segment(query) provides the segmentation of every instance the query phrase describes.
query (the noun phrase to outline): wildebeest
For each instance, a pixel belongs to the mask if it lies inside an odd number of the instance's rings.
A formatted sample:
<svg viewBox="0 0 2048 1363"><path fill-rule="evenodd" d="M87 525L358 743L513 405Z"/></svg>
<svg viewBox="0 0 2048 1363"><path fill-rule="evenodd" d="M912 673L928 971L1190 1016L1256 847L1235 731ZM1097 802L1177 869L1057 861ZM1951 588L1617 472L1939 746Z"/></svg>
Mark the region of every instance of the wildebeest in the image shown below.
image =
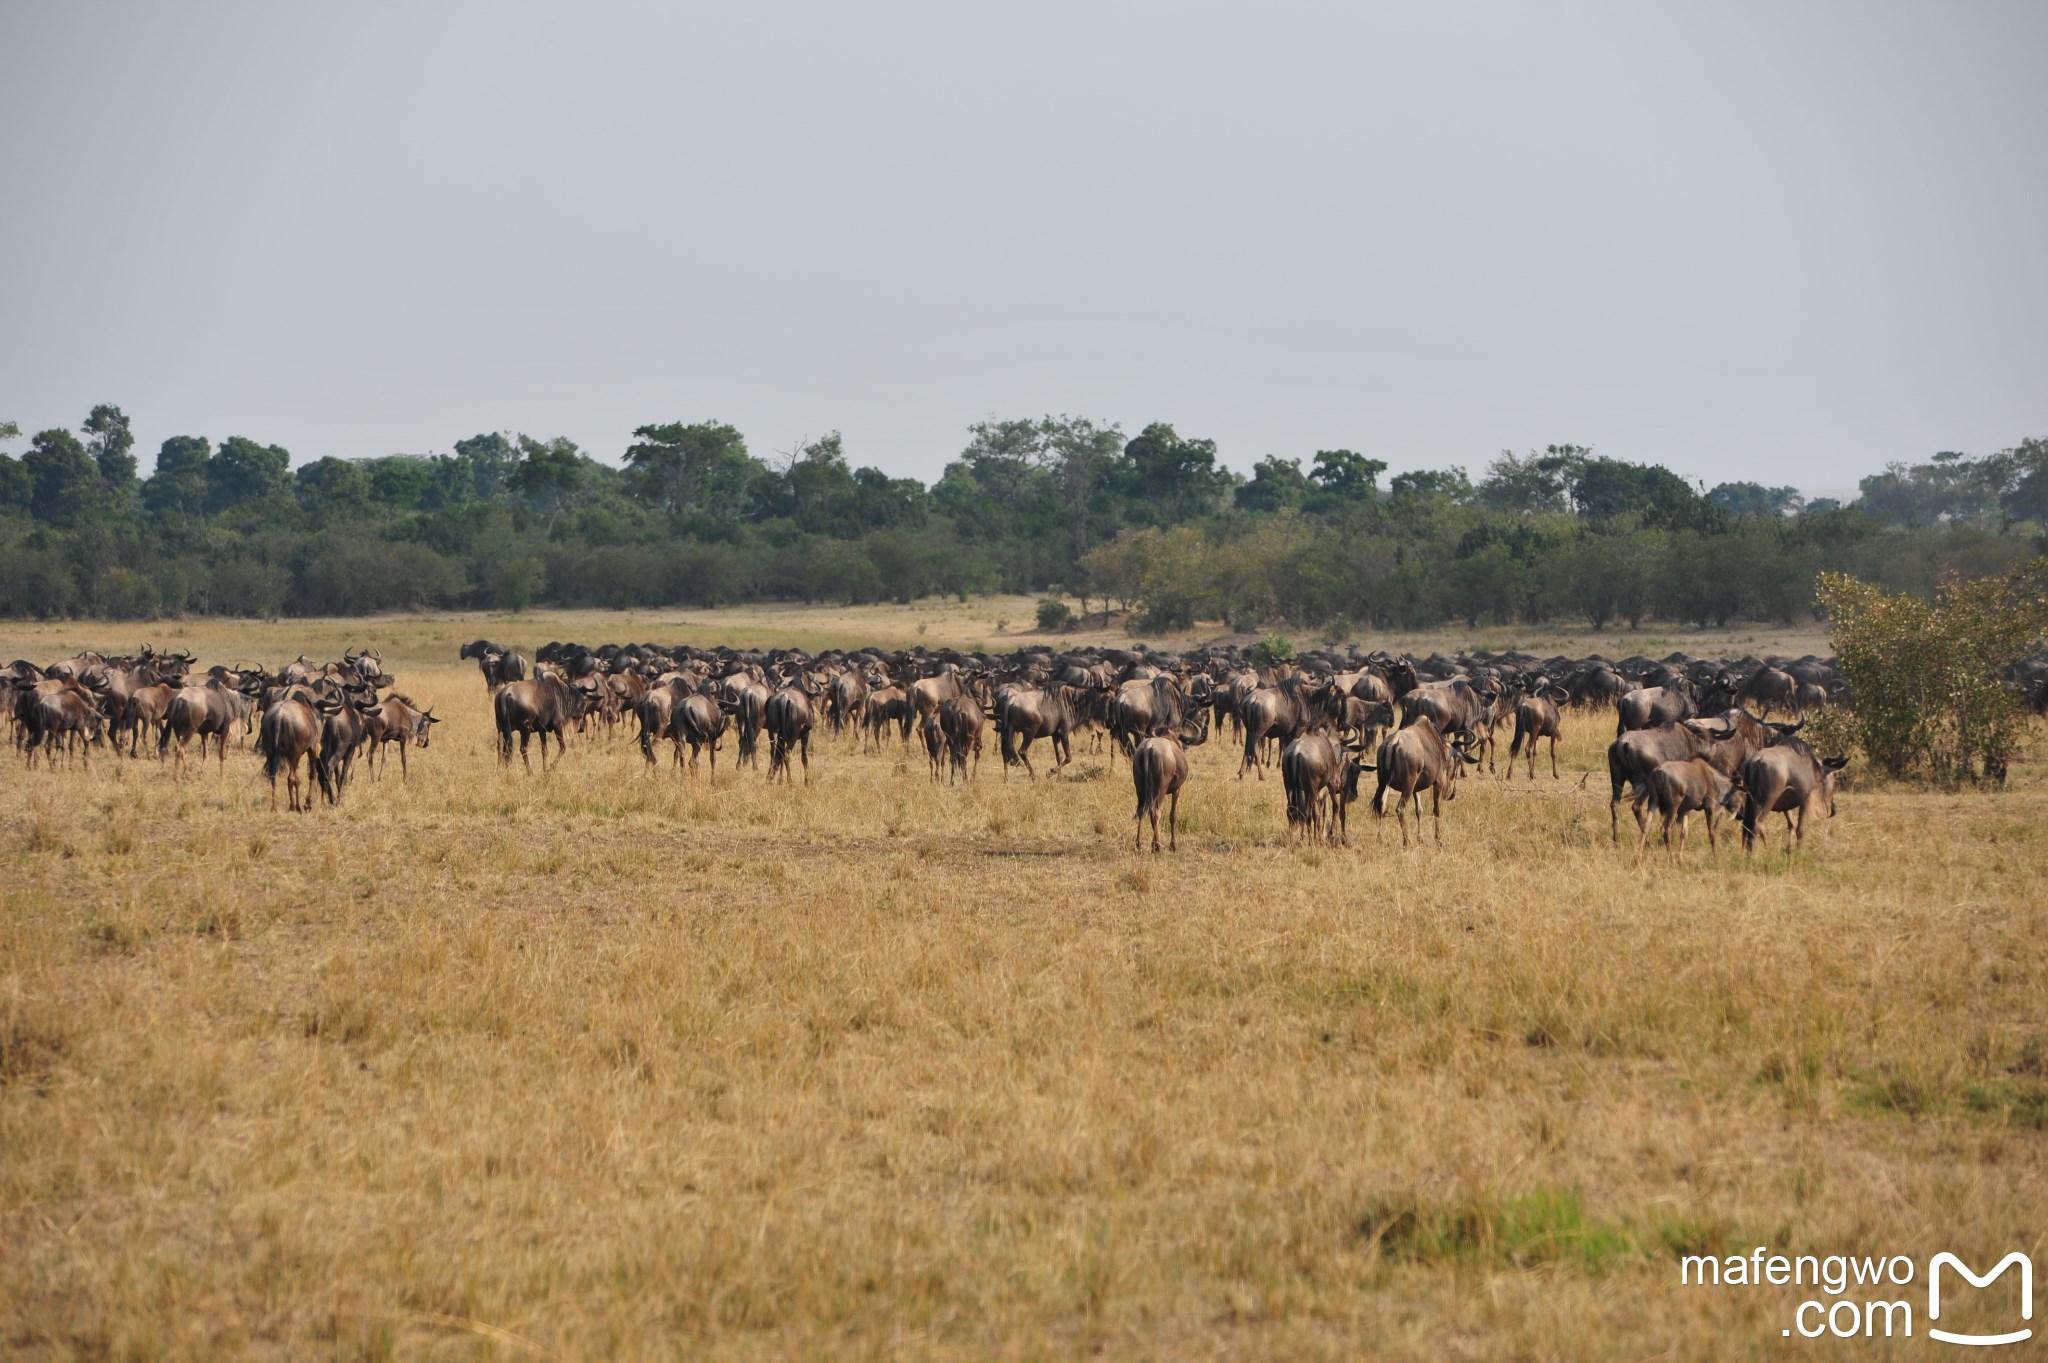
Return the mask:
<svg viewBox="0 0 2048 1363"><path fill-rule="evenodd" d="M527 676L527 661L507 646L480 639L460 647L461 659L475 659L488 689L512 682L525 680Z"/></svg>
<svg viewBox="0 0 2048 1363"><path fill-rule="evenodd" d="M893 726L910 724L912 713L908 696L900 687L890 685L872 690L865 703L863 721L865 733L863 746L871 746L880 749L882 736Z"/></svg>
<svg viewBox="0 0 2048 1363"><path fill-rule="evenodd" d="M927 757L931 779L935 784L940 778L945 754L945 739L938 712L934 710L923 714L916 722L918 740Z"/></svg>
<svg viewBox="0 0 2048 1363"><path fill-rule="evenodd" d="M1710 847L1717 850L1716 819L1719 811L1740 812L1744 794L1732 779L1702 758L1690 758L1660 763L1649 775L1649 806L1660 816L1664 846L1676 856L1682 853L1690 813L1697 811L1704 812ZM1675 820L1678 828L1678 846L1673 850L1671 832ZM1642 824L1641 841L1647 843L1648 823Z"/></svg>
<svg viewBox="0 0 2048 1363"><path fill-rule="evenodd" d="M1630 731L1652 728L1693 718L1697 713L1694 697L1682 679L1676 679L1671 683L1660 687L1635 689L1625 694L1617 701L1617 736Z"/></svg>
<svg viewBox="0 0 2048 1363"><path fill-rule="evenodd" d="M364 709L375 701L374 690L367 685L348 685L340 688L331 707L322 706L321 738L315 766L322 793L331 805L338 803L353 768L356 757L370 732Z"/></svg>
<svg viewBox="0 0 2048 1363"><path fill-rule="evenodd" d="M307 764L308 785L315 772L315 753L321 734L322 721L328 702L296 692L265 708L260 725L260 741L265 757L264 771L271 787L271 806L274 811L277 776L281 769L288 777L289 810L303 812L311 809L311 791L302 787L299 766L301 759Z"/></svg>
<svg viewBox="0 0 2048 1363"><path fill-rule="evenodd" d="M1632 809L1640 828L1645 820L1645 804L1649 797L1649 776L1662 762L1699 757L1734 779L1746 758L1788 738L1797 725L1766 724L1738 710L1705 720L1693 720L1624 732L1609 745L1607 753L1611 786L1610 803L1610 835L1618 843L1618 806L1625 789L1633 790Z"/></svg>
<svg viewBox="0 0 2048 1363"><path fill-rule="evenodd" d="M408 749L413 746L429 748L431 727L440 722L429 707L423 711L408 697L394 693L390 698L363 710L367 729L365 758L374 776L379 752L385 744L397 744L403 780L409 780Z"/></svg>
<svg viewBox="0 0 2048 1363"><path fill-rule="evenodd" d="M1316 680L1290 676L1270 686L1258 687L1242 700L1238 713L1243 735L1243 755L1238 774L1240 780L1248 767L1263 781L1264 759L1263 745L1270 739L1284 745L1306 731L1318 718L1332 717L1333 683L1327 678Z"/></svg>
<svg viewBox="0 0 2048 1363"><path fill-rule="evenodd" d="M17 702L16 713L26 735L24 751L30 766L38 749L43 752L47 766L54 767L56 754L60 749L76 756L81 764L89 768L89 745L100 740L105 719L94 694L72 677L50 677L22 692L22 701Z"/></svg>
<svg viewBox="0 0 2048 1363"><path fill-rule="evenodd" d="M1751 756L1741 765L1740 778L1745 794L1741 815L1745 851L1753 854L1755 842L1762 838L1761 820L1772 811L1785 813L1791 827L1794 852L1803 842L1803 830L1808 808L1817 801L1823 804L1828 818L1834 817L1836 776L1847 763L1847 757L1819 758L1802 739L1788 738Z"/></svg>
<svg viewBox="0 0 2048 1363"><path fill-rule="evenodd" d="M1051 774L1056 776L1071 759L1071 735L1078 722L1072 698L1072 688L1055 682L1044 689L1011 686L998 691L996 716L1005 775L1012 764L1025 764L1028 776L1036 777L1028 756L1031 744L1042 737L1050 742L1055 757Z"/></svg>
<svg viewBox="0 0 2048 1363"><path fill-rule="evenodd" d="M1374 814L1384 816L1384 797L1389 787L1400 792L1395 814L1402 831L1404 847L1409 843L1405 811L1414 800L1416 833L1419 839L1421 819L1420 793L1428 790L1432 798L1432 823L1437 843L1441 843L1441 804L1456 795L1456 781L1464 766L1478 762L1462 742L1453 742L1425 712L1384 739L1376 756L1377 786L1373 802Z"/></svg>
<svg viewBox="0 0 2048 1363"><path fill-rule="evenodd" d="M1112 753L1119 747L1128 754L1139 739L1163 729L1176 732L1186 723L1192 698L1173 675L1161 674L1123 682L1115 691L1110 713L1109 730L1113 742Z"/></svg>
<svg viewBox="0 0 2048 1363"><path fill-rule="evenodd" d="M1299 827L1312 838L1321 829L1333 845L1348 839L1348 804L1356 799L1362 773L1373 768L1357 759L1364 745L1346 745L1322 731L1300 735L1282 750L1280 761L1290 828Z"/></svg>
<svg viewBox="0 0 2048 1363"><path fill-rule="evenodd" d="M693 773L698 765L700 752L708 750L711 772L714 777L719 740L727 728L728 716L722 707L710 696L694 693L685 696L677 704L671 718L671 731L678 755L685 744L689 747L689 768Z"/></svg>
<svg viewBox="0 0 2048 1363"><path fill-rule="evenodd" d="M1136 798L1134 850L1142 850L1144 822L1149 816L1152 832L1152 851L1159 852L1159 812L1162 801L1168 803L1168 847L1177 851L1177 816L1178 794L1188 778L1189 764L1185 749L1207 741L1210 717L1207 708L1197 709L1192 719L1184 719L1174 727L1162 725L1132 750L1131 762Z"/></svg>
<svg viewBox="0 0 2048 1363"><path fill-rule="evenodd" d="M247 696L213 679L200 686L186 686L174 693L167 705L159 728L158 751L160 759L174 737L177 743L174 770L182 770L186 745L196 736L199 740L199 759L203 765L208 737L214 738L217 762L224 771L226 739L233 724L249 715L251 703Z"/></svg>
<svg viewBox="0 0 2048 1363"><path fill-rule="evenodd" d="M518 736L521 762L529 772L528 745L533 736L539 736L543 771L547 770L547 740L550 734L556 739L558 761L566 747L565 727L581 718L585 699L553 667L544 667L535 679L505 684L494 693L493 704L499 739L500 761L510 763L515 732Z"/></svg>
<svg viewBox="0 0 2048 1363"><path fill-rule="evenodd" d="M949 761L949 778L970 779L968 758L970 751L973 758L973 774L977 774L985 716L982 707L971 695L962 695L941 703L938 712L938 720L945 740Z"/></svg>
<svg viewBox="0 0 2048 1363"><path fill-rule="evenodd" d="M849 668L833 679L827 693L829 722L833 735L838 735L850 728L858 729L865 718L866 704L871 689L866 679L857 668Z"/></svg>
<svg viewBox="0 0 2048 1363"><path fill-rule="evenodd" d="M769 696L762 709L762 725L769 737L770 755L768 778L771 782L780 774L786 782L793 779L789 769L791 750L795 749L802 762L805 783L809 785L808 755L809 739L815 720L811 695L799 685L786 685Z"/></svg>
<svg viewBox="0 0 2048 1363"><path fill-rule="evenodd" d="M1768 719L1774 709L1779 709L1796 718L1804 718L1798 713L1797 698L1798 682L1791 674L1766 663L1758 667L1735 694L1737 700L1754 700L1762 717Z"/></svg>
<svg viewBox="0 0 2048 1363"><path fill-rule="evenodd" d="M1558 704L1564 693L1544 685L1521 697L1514 710L1515 728L1511 743L1508 777L1511 781L1515 762L1526 741L1529 780L1534 778L1535 750L1539 740L1548 739L1550 759L1554 779L1559 779L1556 750L1561 734L1561 716Z"/></svg>

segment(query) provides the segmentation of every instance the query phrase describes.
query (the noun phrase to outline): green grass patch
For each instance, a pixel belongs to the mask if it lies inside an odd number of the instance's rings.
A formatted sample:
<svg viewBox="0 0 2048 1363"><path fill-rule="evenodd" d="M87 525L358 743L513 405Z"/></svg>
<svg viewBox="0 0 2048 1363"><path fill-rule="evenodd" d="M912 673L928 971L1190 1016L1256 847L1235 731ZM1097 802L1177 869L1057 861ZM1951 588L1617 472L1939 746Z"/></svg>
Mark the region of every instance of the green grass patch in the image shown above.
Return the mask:
<svg viewBox="0 0 2048 1363"><path fill-rule="evenodd" d="M1523 1268L1555 1263L1596 1274L1640 1253L1640 1239L1625 1226L1587 1218L1579 1191L1538 1188L1503 1199L1483 1195L1448 1204L1395 1198L1374 1204L1360 1220L1357 1230L1390 1261L1433 1266L1456 1263L1508 1265Z"/></svg>

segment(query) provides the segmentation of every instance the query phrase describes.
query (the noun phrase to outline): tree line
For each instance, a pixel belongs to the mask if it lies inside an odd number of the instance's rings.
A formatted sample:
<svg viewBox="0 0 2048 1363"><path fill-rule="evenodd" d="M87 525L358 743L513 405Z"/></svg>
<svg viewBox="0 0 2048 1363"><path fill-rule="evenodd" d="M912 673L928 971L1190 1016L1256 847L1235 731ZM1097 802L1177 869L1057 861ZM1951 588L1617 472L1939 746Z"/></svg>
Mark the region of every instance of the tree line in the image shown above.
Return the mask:
<svg viewBox="0 0 2048 1363"><path fill-rule="evenodd" d="M1983 457L1947 452L1872 474L1847 506L1749 482L1702 488L1657 465L1615 459L1571 443L1497 456L1476 479L1463 469L1391 471L1389 463L1346 448L1259 459L1247 477L1222 465L1215 443L1155 422L1129 437L1116 424L1066 416L980 422L933 485L852 463L836 431L760 457L735 427L715 421L642 425L616 464L593 458L570 440L490 431L454 442L453 453L294 463L287 449L246 437L175 436L161 443L150 476L140 476L129 417L111 404L93 407L78 428L23 433L0 422L0 613L19 616L311 615L454 607L717 605L759 599L858 602L999 591L1063 594L1090 610L1128 609L1138 630L1167 630L1216 619L1240 630L1280 624L1329 632L1465 624L1791 619L1814 611L1816 575L1842 571L1893 590L1930 596L1945 575L1983 576L2041 551L2048 514L2048 440L2032 439Z"/></svg>

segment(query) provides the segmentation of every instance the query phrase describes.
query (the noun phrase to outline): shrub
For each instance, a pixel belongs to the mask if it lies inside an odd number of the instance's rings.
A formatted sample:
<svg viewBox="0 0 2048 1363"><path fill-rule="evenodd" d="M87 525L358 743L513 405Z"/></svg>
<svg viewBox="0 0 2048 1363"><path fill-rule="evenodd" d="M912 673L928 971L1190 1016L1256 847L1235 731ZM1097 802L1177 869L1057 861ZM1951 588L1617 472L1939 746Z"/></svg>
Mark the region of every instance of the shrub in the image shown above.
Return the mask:
<svg viewBox="0 0 2048 1363"><path fill-rule="evenodd" d="M161 605L157 588L151 580L128 568L116 566L106 570L101 576L95 590L96 606L99 615L109 619L153 619L160 613Z"/></svg>
<svg viewBox="0 0 2048 1363"><path fill-rule="evenodd" d="M1262 640L1252 648L1250 657L1257 667L1270 667L1293 662L1297 656L1293 645L1286 637L1276 634Z"/></svg>
<svg viewBox="0 0 2048 1363"><path fill-rule="evenodd" d="M1061 598L1048 596L1038 602L1036 610L1036 622L1039 630L1047 632L1061 632L1071 629L1076 621L1075 612Z"/></svg>
<svg viewBox="0 0 2048 1363"><path fill-rule="evenodd" d="M1876 769L1895 778L1926 779L1949 785L1969 780L2001 780L2025 733L2025 711L2019 697L2000 679L2000 672L2024 657L2048 627L2048 559L2036 558L2006 573L1967 581L1951 576L1943 581L1933 602L1885 590L1844 574L1821 574L1817 592L1832 621L1832 638L1852 695L1841 727Z"/></svg>

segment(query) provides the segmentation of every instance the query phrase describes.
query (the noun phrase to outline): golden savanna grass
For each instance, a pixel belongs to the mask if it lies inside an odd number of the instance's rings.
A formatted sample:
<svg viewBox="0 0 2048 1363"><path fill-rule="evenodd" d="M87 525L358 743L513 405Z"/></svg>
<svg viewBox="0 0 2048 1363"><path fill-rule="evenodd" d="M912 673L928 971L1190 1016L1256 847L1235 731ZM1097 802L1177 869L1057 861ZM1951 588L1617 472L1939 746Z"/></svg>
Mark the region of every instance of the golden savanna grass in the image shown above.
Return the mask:
<svg viewBox="0 0 2048 1363"><path fill-rule="evenodd" d="M1288 841L1278 779L1237 781L1227 742L1196 749L1178 856L1134 855L1128 771L1087 752L1061 781L1004 779L992 746L971 786L933 788L920 754L821 740L808 787L768 788L758 771L650 772L626 738L579 740L546 776L497 763L481 679L453 654L467 637L1009 644L983 602L934 610L187 624L148 631L215 660L277 660L376 642L406 691L447 718L406 782L361 774L340 808L276 814L250 752L180 781L151 760L8 773L0 840L0 1354L33 1359L392 1358L1731 1358L1814 1350L1780 1335L1803 1292L1679 1287L1679 1251L2041 1255L2048 1218L2048 786L2031 763L1993 796L1849 788L1798 859L1694 842L1683 865L1608 843L1601 753L1612 719L1570 719L1565 781L1472 779L1445 812L1443 845L1408 849L1360 808L1344 850ZM6 626L0 654L49 660L82 645L132 649L134 626Z"/></svg>

